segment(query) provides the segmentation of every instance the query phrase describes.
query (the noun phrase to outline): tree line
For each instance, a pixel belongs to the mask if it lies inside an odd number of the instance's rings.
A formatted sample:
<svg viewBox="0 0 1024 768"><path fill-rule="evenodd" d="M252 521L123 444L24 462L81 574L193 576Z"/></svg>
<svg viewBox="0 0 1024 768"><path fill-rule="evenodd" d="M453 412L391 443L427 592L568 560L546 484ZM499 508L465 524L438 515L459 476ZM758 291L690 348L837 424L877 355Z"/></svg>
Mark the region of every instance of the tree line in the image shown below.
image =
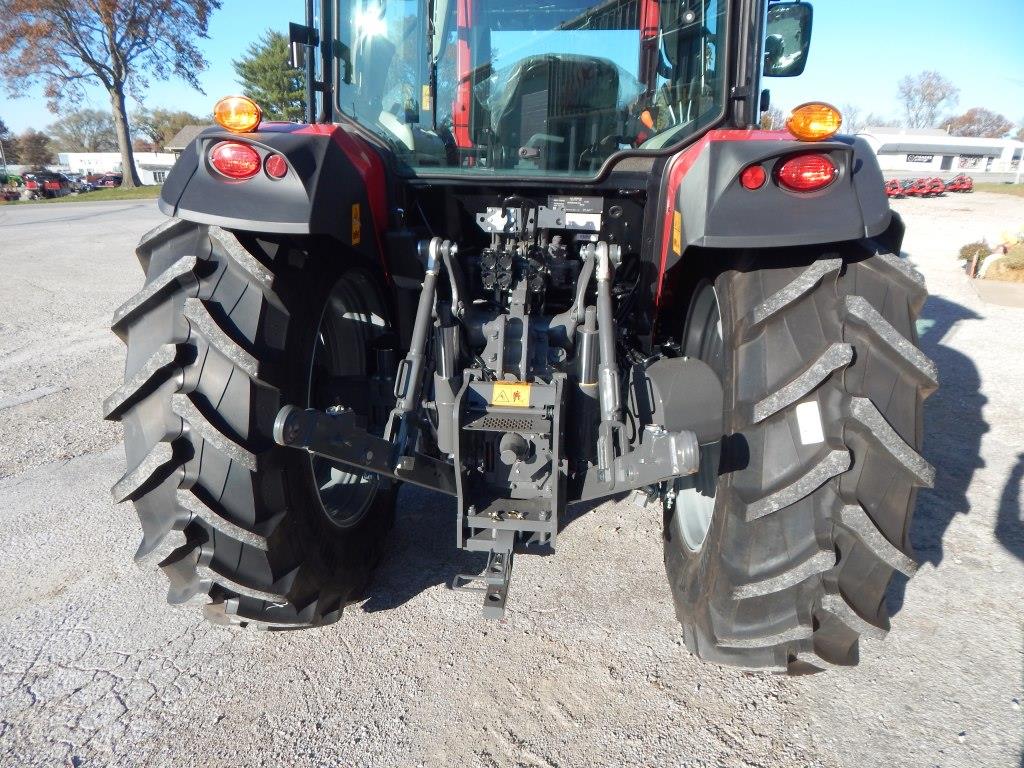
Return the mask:
<svg viewBox="0 0 1024 768"><path fill-rule="evenodd" d="M81 109L66 114L58 121L42 130L29 128L17 135L10 131L0 117L0 143L3 147L6 162L11 165L23 165L38 169L56 163L58 153L67 152L105 153L119 151L118 139L111 113L94 109ZM201 124L209 121L186 111L141 108L131 115L132 152L163 152L177 133L185 126Z"/></svg>
<svg viewBox="0 0 1024 768"><path fill-rule="evenodd" d="M124 187L140 185L133 153L163 148L182 126L212 122L183 111L141 108L130 115L126 104L129 94L138 102L152 81L176 78L203 94L198 77L209 66L198 45L208 37L210 15L222 6L219 0L5 0L0 18L0 80L11 97L23 96L27 87L42 86L50 111L62 117L45 130L28 129L15 137L0 118L0 140L8 163L38 166L53 164L57 151L120 152ZM302 119L303 73L288 66L288 40L283 34L269 31L233 64L244 92L258 99L269 119ZM87 96L87 88L101 88L110 101L110 110L76 109Z"/></svg>
<svg viewBox="0 0 1024 768"><path fill-rule="evenodd" d="M30 129L14 137L0 119L0 141L9 164L51 165L57 151L119 151L125 186L139 185L133 152L163 148L172 136L172 127L210 122L185 112L159 109L127 112L127 95L139 100L151 81L177 78L202 93L198 78L208 65L197 44L208 37L209 16L222 6L218 0L5 0L0 18L0 79L11 96L23 95L27 86L42 85L50 110L62 117L45 131ZM862 112L856 104L843 105L844 129L851 134L866 126L901 125L908 128L942 127L955 136L1005 137L1016 129L1016 138L1024 140L1024 120L1018 125L985 107L972 107L961 114L951 114L959 99L959 88L936 71L926 71L900 79L897 90L903 113L899 119ZM283 34L269 30L232 64L244 93L259 102L270 120L302 120L305 75L288 64L288 40ZM86 97L86 86L100 87L110 99L110 110L74 109ZM761 117L763 127L782 127L782 114L775 106Z"/></svg>
<svg viewBox="0 0 1024 768"><path fill-rule="evenodd" d="M958 105L960 90L956 85L936 71L926 71L904 77L897 83L897 96L903 114L896 118L871 112L865 114L858 105L850 103L843 104L840 109L843 116L843 132L855 133L867 127L901 127L911 129L941 128L952 136L992 138L1005 138L1012 135L1017 140L1024 141L1024 117L1016 124L1003 115L983 107L972 107L959 114L950 112ZM783 127L785 119L780 109L774 106L761 115L761 128L778 129Z"/></svg>

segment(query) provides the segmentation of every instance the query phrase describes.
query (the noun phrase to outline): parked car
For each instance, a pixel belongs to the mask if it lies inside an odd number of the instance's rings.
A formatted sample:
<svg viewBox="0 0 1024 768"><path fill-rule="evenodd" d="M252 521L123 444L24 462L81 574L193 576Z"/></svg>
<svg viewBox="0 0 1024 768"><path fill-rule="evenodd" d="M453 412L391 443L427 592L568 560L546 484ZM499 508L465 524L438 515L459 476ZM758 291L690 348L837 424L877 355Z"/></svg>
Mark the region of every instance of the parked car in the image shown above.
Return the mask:
<svg viewBox="0 0 1024 768"><path fill-rule="evenodd" d="M45 171L41 171L24 175L26 189L35 197L53 198L65 196L72 192L70 180L64 174Z"/></svg>
<svg viewBox="0 0 1024 768"><path fill-rule="evenodd" d="M102 176L95 185L97 188L104 187L109 188L121 186L123 179L123 175L119 174L109 173Z"/></svg>
<svg viewBox="0 0 1024 768"><path fill-rule="evenodd" d="M92 183L91 184L83 174L67 174L66 175L70 182L72 191L78 193L83 193L92 191L96 188Z"/></svg>

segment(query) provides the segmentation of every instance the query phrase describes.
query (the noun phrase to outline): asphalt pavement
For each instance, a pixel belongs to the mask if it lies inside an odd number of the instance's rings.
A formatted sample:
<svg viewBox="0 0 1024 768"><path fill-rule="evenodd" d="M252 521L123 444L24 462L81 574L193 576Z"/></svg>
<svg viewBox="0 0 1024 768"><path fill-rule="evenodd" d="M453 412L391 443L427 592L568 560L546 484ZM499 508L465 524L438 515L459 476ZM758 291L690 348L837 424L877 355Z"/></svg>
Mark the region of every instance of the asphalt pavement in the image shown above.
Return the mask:
<svg viewBox="0 0 1024 768"><path fill-rule="evenodd" d="M554 556L518 558L506 620L496 623L480 619L478 599L446 589L453 575L480 567L479 559L456 550L454 509L447 499L403 489L398 523L368 599L330 627L291 634L238 631L206 625L193 610L166 606L164 576L132 565L139 534L134 511L111 502L109 488L123 471L119 426L101 421L99 404L121 381L124 347L106 328L113 309L138 289L142 276L132 250L140 235L163 219L151 201L0 207L0 584L6 595L0 606L0 765L7 766L644 766L959 766L1008 768L1022 763L1024 647L1024 541L1020 500L1024 475L1024 309L987 304L972 290L954 258L961 244L1024 219L1021 198L981 193L896 202L908 224L906 248L933 291L920 322L923 349L937 361L943 386L926 404L926 456L938 469L937 487L921 493L912 536L923 564L915 579L892 589L893 632L882 642L863 641L859 668L799 678L752 674L703 664L685 652L673 613L661 560L660 512L625 502L608 502L570 521Z"/></svg>

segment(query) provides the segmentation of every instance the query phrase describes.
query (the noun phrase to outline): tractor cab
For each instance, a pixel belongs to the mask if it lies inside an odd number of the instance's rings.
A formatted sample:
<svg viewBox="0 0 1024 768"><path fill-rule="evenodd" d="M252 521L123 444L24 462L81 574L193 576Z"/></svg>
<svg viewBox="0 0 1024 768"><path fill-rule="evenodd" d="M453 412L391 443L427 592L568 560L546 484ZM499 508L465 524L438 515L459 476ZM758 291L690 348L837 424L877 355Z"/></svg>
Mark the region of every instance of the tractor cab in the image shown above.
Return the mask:
<svg viewBox="0 0 1024 768"><path fill-rule="evenodd" d="M555 0L542 4L496 0L358 0L336 4L336 109L388 144L406 174L593 177L613 158L626 153L656 151L678 143L719 119L725 111L727 86L725 53L729 14L736 4L721 0L686 0L677 3L654 0Z"/></svg>

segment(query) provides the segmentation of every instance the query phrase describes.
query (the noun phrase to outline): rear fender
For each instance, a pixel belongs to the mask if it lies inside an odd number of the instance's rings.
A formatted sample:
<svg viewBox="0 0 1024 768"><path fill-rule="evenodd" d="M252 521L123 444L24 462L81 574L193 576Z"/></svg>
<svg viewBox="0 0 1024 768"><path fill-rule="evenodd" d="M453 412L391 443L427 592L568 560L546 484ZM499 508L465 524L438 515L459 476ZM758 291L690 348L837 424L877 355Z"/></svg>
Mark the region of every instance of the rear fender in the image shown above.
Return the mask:
<svg viewBox="0 0 1024 768"><path fill-rule="evenodd" d="M254 133L232 134L216 127L204 131L182 154L164 184L158 206L167 215L230 229L271 234L328 235L376 260L383 259L383 234L387 225L386 170L381 156L368 144L339 125L302 125L286 123L264 123ZM285 156L290 170L284 179L274 179L262 172L247 181L232 181L218 174L208 163L210 147L225 139L251 144L264 158L272 152Z"/></svg>
<svg viewBox="0 0 1024 768"><path fill-rule="evenodd" d="M884 190L884 179L870 146L862 138L838 137L830 141L812 143L795 141L789 133L751 130L714 130L669 161L662 193L662 225L656 301L660 305L667 271L684 259L688 248L729 250L782 247L831 243L879 236L888 231L893 218ZM789 156L810 152L828 154L840 170L837 179L825 189L809 193L796 193L784 189L775 182L773 170ZM758 190L743 189L738 179L743 169L753 163L760 163L768 173L768 181Z"/></svg>

